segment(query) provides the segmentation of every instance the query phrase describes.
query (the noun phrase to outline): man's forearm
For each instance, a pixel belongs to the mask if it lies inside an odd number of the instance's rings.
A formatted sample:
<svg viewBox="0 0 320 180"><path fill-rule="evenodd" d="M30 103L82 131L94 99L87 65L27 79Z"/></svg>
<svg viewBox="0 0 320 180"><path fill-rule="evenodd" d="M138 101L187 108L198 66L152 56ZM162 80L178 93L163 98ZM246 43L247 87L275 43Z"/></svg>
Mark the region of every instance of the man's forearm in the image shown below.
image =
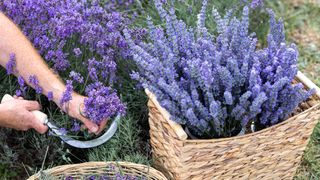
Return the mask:
<svg viewBox="0 0 320 180"><path fill-rule="evenodd" d="M51 70L49 68L27 38L23 34L17 26L4 15L5 14L0 13L0 64L5 67L11 53L14 53L16 58L16 66L17 74L23 77L27 81L29 85L34 86L28 82L29 75L36 75L39 81L39 85L43 88L43 94L47 95L46 94L50 91L52 91L54 96L54 100L57 104L65 88L63 83L55 73Z"/></svg>

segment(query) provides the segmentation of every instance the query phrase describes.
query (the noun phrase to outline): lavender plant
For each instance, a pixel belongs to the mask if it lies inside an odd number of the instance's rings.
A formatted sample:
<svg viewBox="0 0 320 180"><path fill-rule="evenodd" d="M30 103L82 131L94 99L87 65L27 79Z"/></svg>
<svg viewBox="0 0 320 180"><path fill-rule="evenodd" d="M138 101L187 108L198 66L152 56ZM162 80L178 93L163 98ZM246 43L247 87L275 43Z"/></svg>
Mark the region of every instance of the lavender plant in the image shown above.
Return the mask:
<svg viewBox="0 0 320 180"><path fill-rule="evenodd" d="M87 71L81 70L82 74L76 72L72 69L68 78L66 78L66 89L60 101L61 106L69 102L72 98L72 91L76 90L78 84L82 87L80 91L85 88L88 84L99 84L100 91L90 85L86 89L87 98L85 103L85 114L95 122L98 123L102 120L101 117L107 119L119 112L124 113L124 107L116 93L116 91L107 86L111 86L115 79L116 63L116 59L121 57L125 59L128 55L126 42L121 33L121 29L129 24L130 20L116 10L120 5L126 8L131 5L133 1L124 2L120 1L110 1L103 3L96 1L79 1L75 0L67 1L53 1L37 0L35 1L21 0L8 1L6 0L0 3L0 10L13 19L13 21L21 27L24 33L32 41L34 46L39 50L44 59L51 63L54 70L62 74L71 68L73 64L79 64L72 61L80 61L80 64L88 67ZM36 89L36 93L41 94L42 89L38 84L38 79L33 75L29 77L29 81ZM15 64L14 55L7 68L10 74ZM138 35L145 32L138 29L132 33ZM54 95L52 92L47 94L49 99L52 100ZM22 89L18 89L16 95L23 95Z"/></svg>
<svg viewBox="0 0 320 180"><path fill-rule="evenodd" d="M98 1L79 1L75 0L67 1L52 1L38 0L34 1L20 0L9 1L5 0L0 5L0 10L12 18L15 23L21 26L23 31L33 43L33 45L37 48L47 61L52 62L55 70L59 71L63 71L70 67L70 63L69 58L71 54L63 51L68 45L68 39L75 38L78 44L88 46L89 50L103 57L103 64L114 64L114 59L117 54L115 49L125 49L125 42L119 30L125 26L128 20L123 17L118 11L109 11L108 4L114 6L114 3L105 3L106 8L100 5ZM75 55L79 55L81 51L78 47L74 47ZM112 74L115 69L102 69Z"/></svg>
<svg viewBox="0 0 320 180"><path fill-rule="evenodd" d="M70 91L74 90L83 95L88 95L88 106L92 103L98 102L105 93L95 94L95 88L86 92L93 94L91 98L85 91L88 84L102 83L104 88L109 90L107 96L102 99L108 101L108 97L112 97L110 101L111 107L100 104L100 106L89 107L91 109L86 113L104 112L103 117L108 117L118 113L117 106L124 108L124 105L113 88L112 81L116 80L115 73L119 59L127 58L127 46L125 40L120 33L123 27L131 23L126 14L134 1L109 1L85 0L81 1L75 0L68 1L22 0L1 0L0 5L0 11L10 17L23 31L50 66L63 78L67 85L66 94L63 102L68 104L68 100L72 99ZM14 168L18 175L17 179L25 179L27 175L24 166L29 167L29 173L34 174L33 170L41 168L46 151L45 147L50 146L49 152L45 162L45 167L58 165L66 162L70 164L73 157L82 161L87 160L87 151L79 153L77 150L60 143L58 138L47 136L41 136L32 131L22 133L14 131L7 133L7 129L1 129L0 134L8 134L5 136L0 135L9 142L0 147L0 151L6 152L0 156L1 163L6 164L3 159L8 159L8 169ZM58 107L41 96L26 86L26 82L29 82L29 77L17 79L20 87L13 85L12 75L7 77L5 72L1 70L2 76L2 94L15 92L11 89L17 88L16 95L22 95L27 99L37 99L42 105L42 111L55 120L59 127L64 127L60 130L76 138L88 139L93 137L83 130L79 132L81 124L77 121L59 112ZM122 149L117 150L118 155L112 156L116 158L122 156L128 158L132 156L129 152L137 152L129 145L130 149L126 148L128 142L137 144L137 136L130 136L129 141L119 133L120 139L116 138L112 144L113 148L121 144ZM132 31L132 35L139 38L144 33L137 29ZM8 70L15 70L15 60L11 58ZM47 96L50 101L57 95L49 91ZM4 83L7 78L12 85L9 90ZM89 60L94 58L94 65L89 68ZM131 127L130 132L137 132L137 126ZM131 118L126 123L138 124ZM33 151L24 152L25 147L30 147ZM96 78L94 79L90 76L95 70ZM124 128L121 133L129 134ZM79 73L84 77L79 79ZM14 158L9 155L14 152ZM115 152L108 149L109 153ZM2 177L7 177L0 172ZM96 118L93 122L99 122ZM111 157L102 156L106 159ZM34 154L39 155L34 158Z"/></svg>
<svg viewBox="0 0 320 180"><path fill-rule="evenodd" d="M235 135L250 123L254 122L263 128L273 125L286 119L299 103L305 100L311 95L313 91L305 91L301 84L292 85L291 83L297 72L298 51L294 44L286 45L283 24L281 20L277 21L272 10L269 10L270 20L270 32L268 36L268 46L257 50L257 40L254 33L250 34L248 30L249 26L249 7L244 7L241 19L234 17L231 9L223 18L214 7L211 11L217 26L217 35L210 34L205 26L207 1L203 0L203 6L198 16L197 27L187 27L185 23L176 17L174 7L171 7L168 11L163 8L160 0L153 0L161 18L165 23L165 28L156 27L150 18L147 20L149 31L150 42L133 43L129 33L124 29L124 34L128 41L134 59L140 71L132 73L132 78L137 80L156 95L161 105L170 112L172 120L185 126L194 134L203 138L224 137Z"/></svg>

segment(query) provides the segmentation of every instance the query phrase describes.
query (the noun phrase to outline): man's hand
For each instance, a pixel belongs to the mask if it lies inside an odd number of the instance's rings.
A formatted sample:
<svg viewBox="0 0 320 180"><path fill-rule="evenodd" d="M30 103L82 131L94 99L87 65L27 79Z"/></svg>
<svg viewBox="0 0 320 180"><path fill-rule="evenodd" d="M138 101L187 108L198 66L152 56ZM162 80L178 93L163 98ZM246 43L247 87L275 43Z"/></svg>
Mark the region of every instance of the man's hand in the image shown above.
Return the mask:
<svg viewBox="0 0 320 180"><path fill-rule="evenodd" d="M36 130L38 132L42 134L44 134L48 129L48 127L44 125L38 120L36 118L31 112L31 111L36 110L40 110L40 106L38 102L36 101L30 101L24 100L20 98L15 97L15 99L4 102L0 105L0 127L4 127L11 128L18 130L26 131L32 128Z"/></svg>
<svg viewBox="0 0 320 180"><path fill-rule="evenodd" d="M107 123L107 120L102 121L99 126L94 123L85 117L83 115L83 105L85 97L75 93L72 96L72 100L68 103L65 104L68 105L68 108L64 107L62 109L66 111L67 111L68 115L81 121L85 126L85 128L88 128L90 132L97 134L99 134L105 127Z"/></svg>

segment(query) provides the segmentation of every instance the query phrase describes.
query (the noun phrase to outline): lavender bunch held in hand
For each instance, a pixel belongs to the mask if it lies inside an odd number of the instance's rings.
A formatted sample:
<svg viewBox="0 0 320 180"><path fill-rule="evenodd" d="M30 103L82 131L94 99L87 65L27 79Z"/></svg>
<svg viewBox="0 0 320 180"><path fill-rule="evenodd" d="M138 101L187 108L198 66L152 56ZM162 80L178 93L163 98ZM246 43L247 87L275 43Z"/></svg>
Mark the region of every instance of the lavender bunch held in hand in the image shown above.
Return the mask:
<svg viewBox="0 0 320 180"><path fill-rule="evenodd" d="M95 82L86 87L86 91L87 97L84 102L84 110L85 116L97 124L101 124L101 121L106 120L112 117L118 113L123 114L121 115L125 114L125 107L121 102L115 91L108 87L106 87L100 82Z"/></svg>
<svg viewBox="0 0 320 180"><path fill-rule="evenodd" d="M187 127L194 134L203 138L222 137L229 137L237 134L252 121L260 125L264 128L284 120L297 107L299 103L307 99L313 92L304 91L301 84L293 85L291 83L297 72L297 64L298 53L295 45L286 46L282 20L276 21L273 11L269 11L270 17L270 33L268 37L268 47L261 49L256 49L257 39L254 34L249 34L249 7L244 7L241 19L233 16L231 10L223 18L214 7L211 11L217 25L217 35L215 36L209 33L205 26L206 17L207 1L203 1L203 6L198 17L197 27L193 28L189 27L182 21L177 19L173 6L168 11L163 8L160 0L153 0L161 18L165 23L165 29L157 28L149 17L148 22L150 43L135 43L131 38L130 34L125 29L124 34L128 41L134 59L140 71L132 73L132 78L137 80L156 95L160 103L171 115L171 119Z"/></svg>

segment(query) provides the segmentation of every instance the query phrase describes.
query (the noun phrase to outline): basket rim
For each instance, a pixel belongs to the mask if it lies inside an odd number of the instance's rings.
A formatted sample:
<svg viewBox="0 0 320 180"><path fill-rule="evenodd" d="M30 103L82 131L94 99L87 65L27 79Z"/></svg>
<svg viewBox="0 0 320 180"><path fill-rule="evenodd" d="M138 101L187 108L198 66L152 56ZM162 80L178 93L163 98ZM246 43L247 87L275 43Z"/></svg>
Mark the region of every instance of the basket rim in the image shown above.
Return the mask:
<svg viewBox="0 0 320 180"><path fill-rule="evenodd" d="M313 106L306 110L287 119L282 122L272 126L266 128L259 131L239 136L235 136L222 138L210 139L189 139L185 138L186 133L180 124L179 124L175 122L170 119L170 114L166 109L161 106L157 99L156 95L152 93L149 89L145 89L145 91L149 99L150 100L154 103L158 110L160 110L161 115L165 117L163 118L168 121L171 126L174 125L173 129L181 141L188 143L197 143L195 142L204 143L212 143L224 141L229 140L227 141L247 138L253 136L255 136L270 130L275 129L288 123L292 121L296 116L305 114L315 109L320 109L320 102L319 102ZM299 80L309 89L315 89L316 91L315 96L319 98L320 98L320 88L316 85L310 80L302 73L299 71L296 77Z"/></svg>
<svg viewBox="0 0 320 180"><path fill-rule="evenodd" d="M57 166L44 170L43 171L48 173L53 172L59 171L59 169L70 169L79 167L80 168L83 166L93 167L98 166L107 166L112 164L125 167L135 166L140 168L143 170L147 170L142 172L150 173L151 177L153 177L152 175L158 174L156 175L164 179L168 179L163 175L163 173L158 170L154 168L150 165L147 165L135 163L123 161L90 161L92 162L88 162L73 164L68 164ZM40 171L27 178L29 179L27 180L33 180L37 178L39 178Z"/></svg>

